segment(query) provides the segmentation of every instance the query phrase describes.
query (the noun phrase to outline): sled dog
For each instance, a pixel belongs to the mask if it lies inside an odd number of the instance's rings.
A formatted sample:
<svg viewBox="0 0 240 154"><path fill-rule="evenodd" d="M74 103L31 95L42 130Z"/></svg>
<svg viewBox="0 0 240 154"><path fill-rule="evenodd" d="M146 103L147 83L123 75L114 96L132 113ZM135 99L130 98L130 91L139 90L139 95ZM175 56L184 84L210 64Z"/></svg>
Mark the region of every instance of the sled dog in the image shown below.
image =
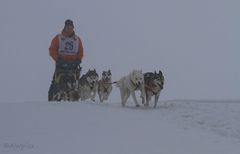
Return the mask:
<svg viewBox="0 0 240 154"><path fill-rule="evenodd" d="M131 73L126 76L122 77L119 81L118 80L116 86L119 88L121 97L122 106L124 107L126 104L127 100L131 94L136 106L137 107L141 106L138 103L136 96L135 91L140 90L142 99L145 99L146 93L145 95L144 82L144 76L142 72L143 71L137 70L133 70Z"/></svg>
<svg viewBox="0 0 240 154"><path fill-rule="evenodd" d="M149 102L151 101L151 97L154 96L155 96L154 104L154 108L156 108L157 104L160 94L161 90L163 89L164 81L164 77L162 71L159 70L159 71L157 74L156 71L154 73L150 72L144 73L145 90L146 98L146 102L145 104L145 100L142 100L143 103L147 106L149 106Z"/></svg>
<svg viewBox="0 0 240 154"><path fill-rule="evenodd" d="M82 76L79 81L79 90L80 98L83 102L84 101L88 99L92 99L90 100L95 101L96 91L97 93L98 81L99 77L95 69L94 70L90 70L90 68L87 73Z"/></svg>
<svg viewBox="0 0 240 154"><path fill-rule="evenodd" d="M103 71L102 74L101 80L99 80L98 89L98 93L100 102L103 102L104 100L108 100L108 98L112 90L112 77L111 70L107 70L109 71Z"/></svg>
<svg viewBox="0 0 240 154"><path fill-rule="evenodd" d="M60 100L67 101L78 101L79 97L78 92L78 79L81 69L80 67L72 66L71 66L72 68L68 70L60 68L57 68L54 75L55 93L53 96L53 100L58 101L62 101Z"/></svg>

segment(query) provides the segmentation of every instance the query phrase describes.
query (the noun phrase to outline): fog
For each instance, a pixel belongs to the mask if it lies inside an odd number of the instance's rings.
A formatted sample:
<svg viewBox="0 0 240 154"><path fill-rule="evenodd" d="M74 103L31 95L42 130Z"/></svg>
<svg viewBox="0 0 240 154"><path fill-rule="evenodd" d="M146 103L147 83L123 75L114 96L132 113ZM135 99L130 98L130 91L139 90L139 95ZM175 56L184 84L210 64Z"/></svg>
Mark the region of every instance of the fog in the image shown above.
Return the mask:
<svg viewBox="0 0 240 154"><path fill-rule="evenodd" d="M48 52L48 48L53 37L61 32L65 20L69 18L74 21L75 31L82 39L84 48L84 58L82 63L83 73L90 69L95 68L100 75L103 70L111 69L114 81L127 74L133 69L141 69L145 72L162 69L165 77L165 85L160 100L183 99L239 99L240 81L239 56L240 28L239 12L240 1L232 0L180 0L100 0L70 0L66 1L52 0L1 0L0 5L1 34L0 43L0 100L8 102L15 101L38 101L47 100L47 93L54 69L54 63ZM112 98L120 101L120 97L114 97L118 91L114 87Z"/></svg>

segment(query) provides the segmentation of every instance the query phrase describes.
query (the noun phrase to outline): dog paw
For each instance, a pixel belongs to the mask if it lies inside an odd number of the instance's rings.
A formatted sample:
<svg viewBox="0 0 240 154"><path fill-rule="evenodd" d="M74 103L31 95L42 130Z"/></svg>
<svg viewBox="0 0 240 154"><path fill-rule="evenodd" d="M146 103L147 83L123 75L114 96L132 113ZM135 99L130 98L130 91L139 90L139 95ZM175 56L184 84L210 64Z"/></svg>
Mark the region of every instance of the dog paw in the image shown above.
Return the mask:
<svg viewBox="0 0 240 154"><path fill-rule="evenodd" d="M150 105L147 103L145 103L144 106L147 107Z"/></svg>

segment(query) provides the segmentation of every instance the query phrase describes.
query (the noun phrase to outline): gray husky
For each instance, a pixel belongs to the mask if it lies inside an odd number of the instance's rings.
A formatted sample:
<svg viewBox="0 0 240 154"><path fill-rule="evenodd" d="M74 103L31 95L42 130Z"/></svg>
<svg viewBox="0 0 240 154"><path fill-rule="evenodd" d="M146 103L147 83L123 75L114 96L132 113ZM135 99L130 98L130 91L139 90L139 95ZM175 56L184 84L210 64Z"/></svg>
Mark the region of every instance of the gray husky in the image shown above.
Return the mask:
<svg viewBox="0 0 240 154"><path fill-rule="evenodd" d="M98 81L99 77L95 69L94 70L90 70L90 68L87 73L82 76L79 80L79 92L80 98L83 102L84 101L88 99L92 99L90 100L95 101L96 91L97 93Z"/></svg>
<svg viewBox="0 0 240 154"><path fill-rule="evenodd" d="M157 74L156 71L154 73L150 72L144 73L145 90L146 96L146 104L144 99L142 99L143 104L145 104L145 106L149 106L149 102L151 101L151 97L154 96L155 96L154 104L154 108L156 108L157 104L160 94L161 90L163 89L164 83L164 77L162 71L159 70L159 71Z"/></svg>
<svg viewBox="0 0 240 154"><path fill-rule="evenodd" d="M100 81L99 79L98 89L98 93L100 102L103 102L104 100L108 100L108 98L112 90L112 77L111 70L107 70L109 71L103 71L102 73L102 77Z"/></svg>

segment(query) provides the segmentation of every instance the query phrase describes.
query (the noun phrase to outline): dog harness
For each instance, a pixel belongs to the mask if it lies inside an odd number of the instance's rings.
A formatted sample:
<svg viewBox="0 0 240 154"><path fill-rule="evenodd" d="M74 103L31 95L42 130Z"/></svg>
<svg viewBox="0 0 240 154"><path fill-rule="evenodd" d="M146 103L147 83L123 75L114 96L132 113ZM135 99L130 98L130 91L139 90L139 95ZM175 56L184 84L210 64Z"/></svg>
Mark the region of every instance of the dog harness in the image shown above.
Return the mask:
<svg viewBox="0 0 240 154"><path fill-rule="evenodd" d="M108 92L107 91L111 84L112 84L110 80L101 80L100 79L99 84L101 84L104 89L104 92Z"/></svg>
<svg viewBox="0 0 240 154"><path fill-rule="evenodd" d="M149 85L145 84L145 91L149 91L153 93L155 96L158 92L158 90L156 90L156 88L157 86L153 83L152 83Z"/></svg>

